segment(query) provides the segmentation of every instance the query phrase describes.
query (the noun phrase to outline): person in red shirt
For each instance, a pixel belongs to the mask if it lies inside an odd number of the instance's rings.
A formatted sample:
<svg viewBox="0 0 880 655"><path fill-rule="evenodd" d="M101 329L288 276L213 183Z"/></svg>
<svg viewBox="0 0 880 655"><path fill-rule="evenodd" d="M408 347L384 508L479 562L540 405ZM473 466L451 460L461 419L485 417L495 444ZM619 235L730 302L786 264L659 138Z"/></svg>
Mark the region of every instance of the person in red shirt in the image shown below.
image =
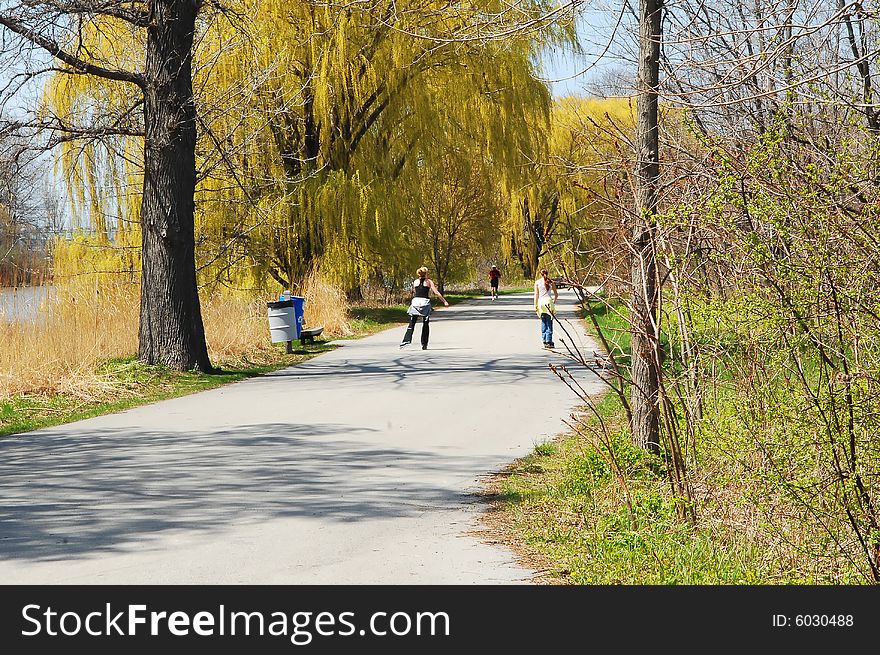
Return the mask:
<svg viewBox="0 0 880 655"><path fill-rule="evenodd" d="M491 296L493 301L497 299L497 295L500 277L502 276L499 270L496 265L492 265L491 269L489 271L488 275L490 283L491 292Z"/></svg>

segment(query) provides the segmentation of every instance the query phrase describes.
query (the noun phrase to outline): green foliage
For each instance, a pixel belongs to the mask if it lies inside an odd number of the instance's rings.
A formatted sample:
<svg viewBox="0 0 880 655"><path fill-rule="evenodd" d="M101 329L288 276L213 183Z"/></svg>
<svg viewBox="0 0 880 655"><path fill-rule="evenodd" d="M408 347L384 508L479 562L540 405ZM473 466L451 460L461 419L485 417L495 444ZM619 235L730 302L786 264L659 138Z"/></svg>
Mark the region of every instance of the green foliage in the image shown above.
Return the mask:
<svg viewBox="0 0 880 655"><path fill-rule="evenodd" d="M582 440L570 437L557 442L553 455L537 453L516 464L505 483L504 496L515 518L517 530L529 545L551 559L555 574L574 584L747 584L789 581L790 577L777 578L770 562L763 561L759 545L733 530L704 525L694 527L682 522L672 499L664 491L664 483L644 465L644 454L629 446L625 438L615 442L625 463L633 511L622 502L619 484L612 475L605 459L594 450L585 450ZM536 470L535 458L545 463ZM628 461L625 455L628 451L633 455Z"/></svg>
<svg viewBox="0 0 880 655"><path fill-rule="evenodd" d="M775 555L782 560L797 549L813 566L800 565L792 574L798 579L829 581L877 581L880 552L869 543L876 530L880 451L876 438L880 393L874 373L880 365L880 332L878 320L880 273L876 261L878 187L859 172L875 168L877 142L861 138L856 124L832 123L834 131L815 144L802 138L816 118L782 113L750 145L732 150L724 137L704 141L715 161L716 182L697 191L681 209L682 223L705 247L676 255L674 275L686 282L671 305L684 312L664 318L670 335L683 315L695 351L701 415L693 424L693 460L699 471L711 475L718 489L735 488L745 504L735 506L769 539L775 537ZM678 385L685 367L670 366L668 386ZM686 403L674 395L671 401L680 412Z"/></svg>
<svg viewBox="0 0 880 655"><path fill-rule="evenodd" d="M702 412L689 453L691 475L700 481L696 524L683 521L679 506L683 501L669 492L664 463L632 445L619 398L607 393L595 408L603 423L587 414L580 434L557 439L552 453L538 452L516 463L504 482L504 493L515 527L529 546L551 560L555 574L575 584L760 584L859 583L867 573L858 566L851 533L839 520L842 494L853 494L853 485L824 488L833 477L821 462L834 460L824 413L842 398L837 394L812 400L791 368L793 360L779 329L779 318L761 294L704 299L689 296L689 326L699 342L702 375L716 383L702 391ZM615 311L620 305L593 307L601 328L613 336L622 357L627 349L625 316ZM805 356L803 342L796 349L810 384L821 381L820 367ZM674 356L665 363L670 387L681 373ZM678 352L676 320L668 320L671 354ZM760 345L764 359L758 375L752 358ZM824 508L813 499L823 489Z"/></svg>
<svg viewBox="0 0 880 655"><path fill-rule="evenodd" d="M518 263L526 279L534 279L541 266L547 266L557 271L607 268L606 255L597 245L598 235L618 222L618 208L607 191L624 189L627 164L621 152L620 141L630 138L634 124L633 106L628 100L567 97L554 102L548 125L542 122L531 127L536 134L548 133L540 142L546 144L546 155L527 168L526 184L507 192L508 210L502 224L502 244L507 258ZM577 242L579 255L558 249L558 245L567 240Z"/></svg>
<svg viewBox="0 0 880 655"><path fill-rule="evenodd" d="M552 442L545 442L535 446L534 453L540 456L551 456L556 452L556 448Z"/></svg>

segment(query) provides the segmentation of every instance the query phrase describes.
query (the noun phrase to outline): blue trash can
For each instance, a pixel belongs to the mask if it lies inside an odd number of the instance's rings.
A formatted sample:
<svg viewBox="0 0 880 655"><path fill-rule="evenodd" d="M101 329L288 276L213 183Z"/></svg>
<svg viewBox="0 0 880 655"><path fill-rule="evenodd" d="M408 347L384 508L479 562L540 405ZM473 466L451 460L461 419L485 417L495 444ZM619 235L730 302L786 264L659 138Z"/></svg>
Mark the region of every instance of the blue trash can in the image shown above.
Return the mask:
<svg viewBox="0 0 880 655"><path fill-rule="evenodd" d="M299 339L301 334L303 324L305 299L304 297L290 296L290 300L292 301L293 305L295 320L296 339Z"/></svg>

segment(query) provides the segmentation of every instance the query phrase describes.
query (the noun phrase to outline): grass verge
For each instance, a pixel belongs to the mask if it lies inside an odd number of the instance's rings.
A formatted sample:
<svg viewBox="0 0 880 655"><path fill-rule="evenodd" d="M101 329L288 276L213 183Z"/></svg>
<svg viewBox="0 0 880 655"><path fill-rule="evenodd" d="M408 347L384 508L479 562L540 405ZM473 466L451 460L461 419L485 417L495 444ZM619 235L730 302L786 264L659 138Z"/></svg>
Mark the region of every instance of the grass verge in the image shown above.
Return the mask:
<svg viewBox="0 0 880 655"><path fill-rule="evenodd" d="M90 395L60 393L51 395L20 395L0 401L0 436L20 433L120 411L134 407L218 387L305 361L335 347L325 343L318 342L301 347L291 354L279 352L277 361L272 364L247 368L221 369L218 373L209 375L192 372L179 372L159 366L149 366L133 358L112 359L99 365L94 374L104 385L91 387Z"/></svg>
<svg viewBox="0 0 880 655"><path fill-rule="evenodd" d="M624 411L616 395L609 393L591 400L595 411L583 412L572 432L537 446L532 453L486 479L482 494L490 506L478 534L485 540L506 545L518 555L525 566L538 572L535 582L547 584L767 584L798 582L797 575L789 572L769 555L759 537L727 520L713 520L711 508L706 509L703 520L694 525L680 518L660 461L631 444ZM628 361L629 341L621 317L612 310L594 313L619 363ZM588 318L587 330L594 331Z"/></svg>

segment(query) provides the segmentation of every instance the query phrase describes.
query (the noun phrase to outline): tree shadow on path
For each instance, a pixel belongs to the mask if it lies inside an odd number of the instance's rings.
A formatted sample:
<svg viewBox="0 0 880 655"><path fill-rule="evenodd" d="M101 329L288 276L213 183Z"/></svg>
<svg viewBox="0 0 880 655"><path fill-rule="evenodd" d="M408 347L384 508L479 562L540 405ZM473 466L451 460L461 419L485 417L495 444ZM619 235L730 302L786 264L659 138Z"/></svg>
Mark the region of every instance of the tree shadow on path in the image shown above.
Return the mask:
<svg viewBox="0 0 880 655"><path fill-rule="evenodd" d="M132 545L149 550L151 541L173 530L216 532L231 523L262 521L282 517L318 517L343 522L418 515L426 508L458 507L465 499L465 491L413 479L412 469L423 471L430 480L432 471L471 473L476 468L494 466L494 462L391 447L375 447L343 437L375 430L347 425L305 425L268 423L206 433L145 431L131 437L131 430L105 429L71 435L49 431L0 440L0 560L52 560L131 550Z"/></svg>

